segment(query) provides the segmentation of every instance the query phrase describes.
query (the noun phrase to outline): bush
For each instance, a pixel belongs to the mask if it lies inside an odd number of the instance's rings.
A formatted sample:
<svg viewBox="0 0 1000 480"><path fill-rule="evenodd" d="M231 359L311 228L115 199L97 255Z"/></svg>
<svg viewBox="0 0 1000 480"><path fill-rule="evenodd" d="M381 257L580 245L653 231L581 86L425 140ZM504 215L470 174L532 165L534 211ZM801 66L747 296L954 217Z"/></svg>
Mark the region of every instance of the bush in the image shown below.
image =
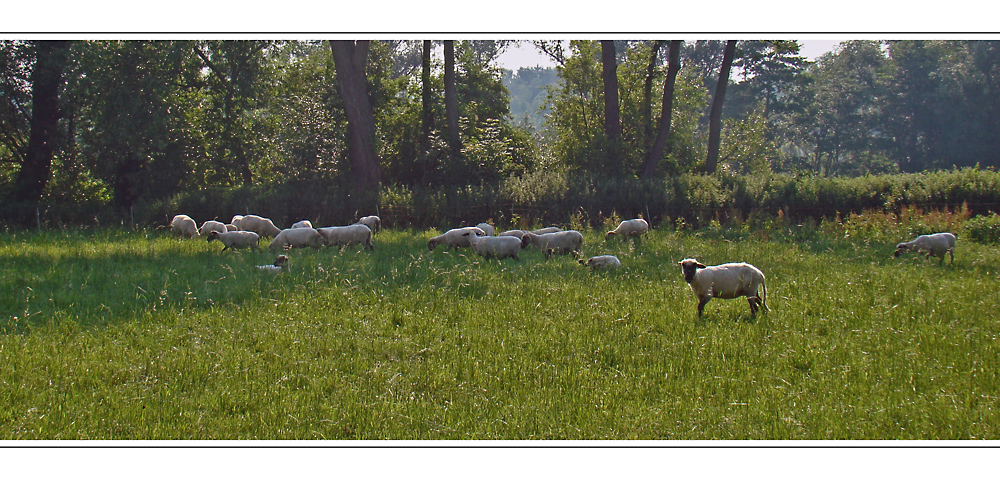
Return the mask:
<svg viewBox="0 0 1000 480"><path fill-rule="evenodd" d="M994 213L987 216L977 216L967 221L965 227L968 233L969 239L974 242L982 244L1000 244L1000 215Z"/></svg>

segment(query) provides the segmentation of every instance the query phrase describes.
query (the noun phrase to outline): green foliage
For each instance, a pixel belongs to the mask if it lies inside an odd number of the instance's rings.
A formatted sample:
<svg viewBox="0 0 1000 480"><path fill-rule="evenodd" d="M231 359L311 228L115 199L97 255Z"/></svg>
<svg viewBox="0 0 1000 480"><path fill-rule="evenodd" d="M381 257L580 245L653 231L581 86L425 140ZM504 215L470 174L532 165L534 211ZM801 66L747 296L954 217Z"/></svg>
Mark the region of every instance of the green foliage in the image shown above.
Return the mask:
<svg viewBox="0 0 1000 480"><path fill-rule="evenodd" d="M993 212L992 214L979 216L969 219L965 226L970 240L978 243L996 245L1000 244L1000 216Z"/></svg>

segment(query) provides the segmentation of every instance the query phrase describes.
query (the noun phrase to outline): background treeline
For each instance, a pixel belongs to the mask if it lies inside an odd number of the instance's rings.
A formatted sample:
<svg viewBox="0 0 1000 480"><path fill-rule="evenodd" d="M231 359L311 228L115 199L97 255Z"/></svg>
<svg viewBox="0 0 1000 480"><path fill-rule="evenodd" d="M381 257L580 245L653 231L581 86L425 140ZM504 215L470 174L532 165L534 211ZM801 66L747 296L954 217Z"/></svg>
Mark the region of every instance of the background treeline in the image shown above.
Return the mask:
<svg viewBox="0 0 1000 480"><path fill-rule="evenodd" d="M612 41L529 42L554 60L558 67L502 71L495 62L510 41L466 41L442 42L372 41L359 48L364 96L370 103L377 184L363 183L343 87L348 72L334 61L334 41L0 41L0 192L3 223L10 226L77 224L162 224L175 213L185 212L199 221L250 212L267 215L285 224L305 217L336 225L378 212L390 223L424 228L481 220L602 223L607 216L647 216L653 221L725 221L762 214L817 219L869 209L898 210L906 205L988 212L1000 205L996 168L1000 162L1000 43L989 41L849 41L812 63L801 57L795 41Z"/></svg>

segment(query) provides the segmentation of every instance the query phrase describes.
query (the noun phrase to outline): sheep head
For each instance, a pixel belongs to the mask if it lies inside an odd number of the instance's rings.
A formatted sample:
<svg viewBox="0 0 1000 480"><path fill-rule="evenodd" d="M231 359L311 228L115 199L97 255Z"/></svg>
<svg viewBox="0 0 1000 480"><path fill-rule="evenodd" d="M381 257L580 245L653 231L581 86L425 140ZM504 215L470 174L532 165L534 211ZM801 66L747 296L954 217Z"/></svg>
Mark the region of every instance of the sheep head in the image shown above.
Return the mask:
<svg viewBox="0 0 1000 480"><path fill-rule="evenodd" d="M685 281L690 284L694 279L697 269L702 268L706 268L706 265L703 264L692 258L688 258L683 260L678 263L681 265L682 271L684 275Z"/></svg>

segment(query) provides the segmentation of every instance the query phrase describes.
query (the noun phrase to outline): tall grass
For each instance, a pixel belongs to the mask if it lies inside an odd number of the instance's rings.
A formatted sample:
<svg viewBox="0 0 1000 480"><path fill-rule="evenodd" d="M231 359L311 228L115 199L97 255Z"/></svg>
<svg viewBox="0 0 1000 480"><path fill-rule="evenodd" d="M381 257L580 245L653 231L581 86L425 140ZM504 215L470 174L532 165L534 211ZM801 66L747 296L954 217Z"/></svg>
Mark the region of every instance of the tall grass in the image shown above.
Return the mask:
<svg viewBox="0 0 1000 480"><path fill-rule="evenodd" d="M961 241L954 266L913 256L892 259L893 245L824 233L825 225L789 226L790 232L719 227L694 231L660 228L639 242L603 241L602 231L585 231L585 254L617 254L625 267L615 272L589 272L566 256L545 260L537 250L522 251L521 260L484 260L465 250L428 252L426 242L435 230L386 230L375 237L376 252L354 249L293 250L290 275L260 275L252 266L272 261L270 252L219 252L221 245L142 232L89 231L0 236L0 321L0 439L997 439L1000 384L992 367L1000 351L992 310L1000 303L996 247ZM701 319L676 261L693 255L708 264L744 260L759 266L767 276L769 314L751 317L745 300L712 300Z"/></svg>

